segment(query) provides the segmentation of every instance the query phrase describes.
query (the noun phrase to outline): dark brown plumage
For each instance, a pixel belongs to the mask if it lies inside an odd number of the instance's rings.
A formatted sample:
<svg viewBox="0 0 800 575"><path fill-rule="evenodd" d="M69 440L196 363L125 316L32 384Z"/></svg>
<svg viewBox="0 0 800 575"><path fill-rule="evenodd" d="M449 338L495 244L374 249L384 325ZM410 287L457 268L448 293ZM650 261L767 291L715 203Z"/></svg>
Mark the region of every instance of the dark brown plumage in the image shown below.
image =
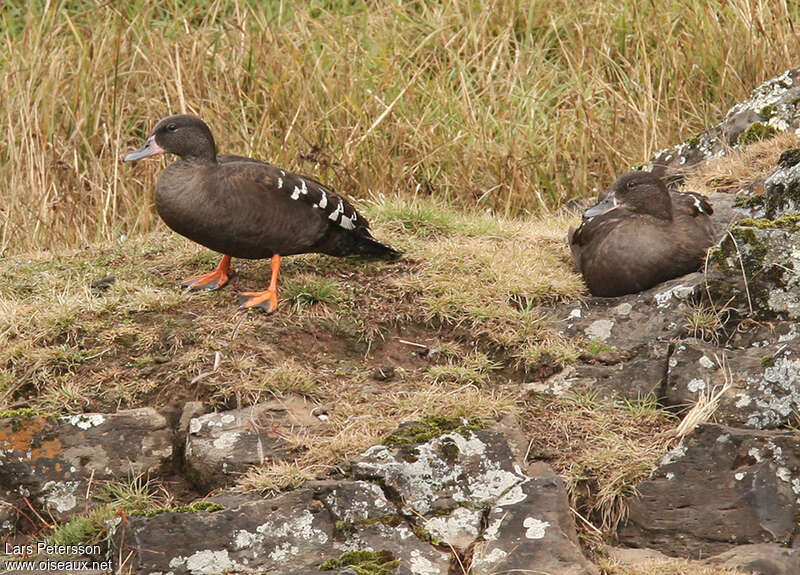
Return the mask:
<svg viewBox="0 0 800 575"><path fill-rule="evenodd" d="M261 307L272 313L277 305L277 280L281 256L308 253L322 253L334 256L359 255L390 258L400 255L397 250L374 239L369 232L369 224L348 201L313 179L291 173L264 162L240 156L218 154L211 131L203 121L191 115L173 115L159 121L141 149L127 154L124 161L137 161L146 157L166 152L178 155L179 159L168 166L158 178L155 198L157 211L168 226L179 234L224 255L216 271L187 279L183 284L191 289L220 289L229 279L231 257L254 259L272 258L272 276L269 288L263 292L246 292L239 295L243 307Z"/></svg>
<svg viewBox="0 0 800 575"><path fill-rule="evenodd" d="M578 229L570 232L569 242L577 266L583 275L590 292L595 296L612 297L639 292L676 277L696 271L701 267L708 247L713 243L713 228L709 216L713 211L706 198L696 194L669 192L662 181L652 173L635 171L624 174L613 183L605 197L595 206L584 212L584 220Z"/></svg>

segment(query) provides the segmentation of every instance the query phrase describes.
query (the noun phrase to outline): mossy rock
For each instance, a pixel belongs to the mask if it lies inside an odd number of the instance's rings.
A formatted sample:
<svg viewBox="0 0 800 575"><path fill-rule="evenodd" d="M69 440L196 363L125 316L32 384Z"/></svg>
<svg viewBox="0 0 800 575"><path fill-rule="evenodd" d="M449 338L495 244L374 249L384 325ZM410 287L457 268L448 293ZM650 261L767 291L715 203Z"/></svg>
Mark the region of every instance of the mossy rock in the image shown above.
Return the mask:
<svg viewBox="0 0 800 575"><path fill-rule="evenodd" d="M478 419L450 418L439 416L428 416L417 422L408 423L403 425L383 440L382 444L391 447L414 445L420 444L445 434L455 432L467 437L474 431L485 429L487 425Z"/></svg>
<svg viewBox="0 0 800 575"><path fill-rule="evenodd" d="M784 227L793 223L794 211L800 209L800 181L796 180L783 184L771 185L763 194L752 196L739 196L734 203L735 207L757 211L763 211L764 218L758 227ZM791 210L788 214L785 210ZM778 223L773 223L771 219Z"/></svg>
<svg viewBox="0 0 800 575"><path fill-rule="evenodd" d="M378 552L362 550L349 552L343 554L338 558L331 558L322 563L319 568L324 571L329 571L349 568L358 575L392 575L401 562L395 559L391 552L384 550Z"/></svg>

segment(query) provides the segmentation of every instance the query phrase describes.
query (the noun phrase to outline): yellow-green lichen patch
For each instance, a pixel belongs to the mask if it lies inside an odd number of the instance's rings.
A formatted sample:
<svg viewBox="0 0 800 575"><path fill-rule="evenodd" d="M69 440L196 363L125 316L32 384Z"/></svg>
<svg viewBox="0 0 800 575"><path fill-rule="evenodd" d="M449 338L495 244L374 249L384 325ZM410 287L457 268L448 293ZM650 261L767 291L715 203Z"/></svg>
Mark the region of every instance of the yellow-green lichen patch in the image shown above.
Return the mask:
<svg viewBox="0 0 800 575"><path fill-rule="evenodd" d="M378 552L362 550L349 552L343 554L338 558L332 558L327 560L319 566L320 570L327 571L349 568L358 575L392 575L401 562L395 559L391 552L384 550Z"/></svg>
<svg viewBox="0 0 800 575"><path fill-rule="evenodd" d="M131 515L138 515L147 517L151 517L157 515L168 512L177 513L186 513L211 512L220 511L225 509L224 505L209 501L199 501L189 505L173 507L159 508L154 508L142 511L132 512Z"/></svg>
<svg viewBox="0 0 800 575"><path fill-rule="evenodd" d="M381 444L391 447L406 445L414 445L424 443L436 437L452 432L459 433L467 438L471 432L486 428L485 423L478 419L450 418L438 416L429 416L419 421L402 426L383 440Z"/></svg>
<svg viewBox="0 0 800 575"><path fill-rule="evenodd" d="M52 418L58 417L56 414L45 412L41 410L33 408L20 408L18 409L0 410L0 419L22 418L26 418L28 419L37 417Z"/></svg>
<svg viewBox="0 0 800 575"><path fill-rule="evenodd" d="M443 543L443 540L438 537L434 535L427 529L420 525L415 525L412 529L415 535L422 541L430 543L435 546Z"/></svg>
<svg viewBox="0 0 800 575"><path fill-rule="evenodd" d="M742 146L770 138L777 134L777 129L770 125L760 122L754 122L745 130L740 135L737 141L738 144Z"/></svg>

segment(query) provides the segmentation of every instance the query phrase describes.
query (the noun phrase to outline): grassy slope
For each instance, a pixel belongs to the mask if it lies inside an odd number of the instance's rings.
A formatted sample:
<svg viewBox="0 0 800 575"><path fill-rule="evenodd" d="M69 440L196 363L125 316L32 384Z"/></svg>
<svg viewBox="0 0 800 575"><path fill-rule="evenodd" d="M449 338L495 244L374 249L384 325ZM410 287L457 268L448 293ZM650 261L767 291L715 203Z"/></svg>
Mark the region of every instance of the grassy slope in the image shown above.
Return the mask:
<svg viewBox="0 0 800 575"><path fill-rule="evenodd" d="M360 2L355 0L312 0L308 2L183 1L74 2L4 2L0 14L0 123L0 254L68 246L150 231L155 221L149 201L157 165L135 170L119 166L121 154L140 143L155 120L169 112L192 111L209 120L224 151L252 154L313 175L354 196L427 196L507 215L539 211L609 183L615 173L719 121L728 107L743 98L756 84L793 65L799 42L793 32L799 20L797 3L730 1L668 3L615 0L491 1Z"/></svg>
<svg viewBox="0 0 800 575"><path fill-rule="evenodd" d="M379 441L402 421L431 415L476 417L491 421L514 415L532 442L531 458L548 460L566 477L577 511L609 535L624 514L624 499L669 446L676 421L651 400L608 404L590 396L546 397L524 391L543 350L564 361L592 344L581 340L565 341L551 329L544 311L554 302L579 296L583 286L571 267L563 234L569 218L525 221L462 214L429 202L395 202L363 206L374 222L375 233L406 251L400 262L371 262L312 255L287 258L281 281L281 307L276 315L239 311L234 291L262 287L266 271L264 262L235 261L239 273L228 288L212 293L188 293L177 287L181 279L215 265L216 255L171 233L159 231L142 238L101 245L56 256L47 253L0 260L0 409L29 407L65 413L149 405L165 411L193 398L223 410L272 398L303 398L310 409L323 410L330 418L329 428L287 436L296 460L257 467L240 479L240 488L272 491L299 486L307 478L324 475L344 460ZM53 536L60 539L77 530L84 539L93 535L94 516L133 506L170 506L173 499L163 483L135 478L102 488L100 495L108 499L108 489L117 490L108 507L68 523ZM640 569L619 566L608 560L604 568L609 575L632 575L662 572L719 574L674 561ZM395 378L382 382L374 373L392 365ZM92 281L115 277L108 288L91 288ZM597 533L580 522L586 536L597 544Z"/></svg>

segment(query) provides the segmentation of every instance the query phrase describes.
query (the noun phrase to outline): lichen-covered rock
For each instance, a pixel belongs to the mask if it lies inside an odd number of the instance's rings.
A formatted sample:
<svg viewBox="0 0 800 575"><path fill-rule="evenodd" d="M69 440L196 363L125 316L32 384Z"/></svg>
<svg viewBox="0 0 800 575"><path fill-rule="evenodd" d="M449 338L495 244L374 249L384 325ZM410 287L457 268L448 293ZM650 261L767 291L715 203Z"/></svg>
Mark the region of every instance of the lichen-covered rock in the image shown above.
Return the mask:
<svg viewBox="0 0 800 575"><path fill-rule="evenodd" d="M649 479L636 486L640 496L629 501L629 519L618 535L622 544L638 547L651 547L672 556L699 558L724 552L736 545L763 543L789 544L799 531L795 518L800 508L800 437L791 432L774 432L739 429L718 425L701 425L685 439L683 444L664 457Z"/></svg>
<svg viewBox="0 0 800 575"><path fill-rule="evenodd" d="M762 84L752 91L748 99L732 107L728 112L724 121L719 124L679 145L658 152L645 169L661 172L675 173L713 157L723 155L728 148L747 144L759 139L763 139L780 132L800 129L800 114L797 109L800 104L800 67L788 70L782 74Z"/></svg>
<svg viewBox="0 0 800 575"><path fill-rule="evenodd" d="M728 551L710 558L705 563L720 568L734 569L746 573L752 573L758 575L795 575L800 573L800 549L791 549L775 544L754 544L735 547Z"/></svg>
<svg viewBox="0 0 800 575"><path fill-rule="evenodd" d="M352 463L352 472L357 478L377 480L402 502L401 513L417 524L417 531L424 533L434 542L442 542L461 551L468 549L471 543L478 541L482 553L473 562L472 573L495 573L499 571L536 569L569 574L592 574L598 572L583 556L578 546L562 483L551 470L539 477L526 476L517 464L505 436L497 431L481 430L446 433L420 444L392 448L382 445L371 448Z"/></svg>
<svg viewBox="0 0 800 575"><path fill-rule="evenodd" d="M764 218L773 220L790 213L800 212L800 149L790 149L784 151L779 158L777 168L764 180L762 185L755 188L742 190L737 196L735 202L735 208L747 217L754 218Z"/></svg>
<svg viewBox="0 0 800 575"><path fill-rule="evenodd" d="M315 485L317 495L331 515L335 525L334 548L337 553L367 549L372 550L388 551L399 563L396 574L411 573L423 575L447 575L453 556L446 547L432 545L425 533L414 529L413 522L399 514L397 507L388 500L380 487L376 484L362 481L342 481L338 482L321 482Z"/></svg>
<svg viewBox="0 0 800 575"><path fill-rule="evenodd" d="M755 315L764 319L788 319L795 320L800 318L800 250L800 213L792 212L774 220L764 219L742 219L732 225L729 233L708 255L714 272L708 279L709 293L713 301L725 302L729 308L735 308L741 317Z"/></svg>
<svg viewBox="0 0 800 575"><path fill-rule="evenodd" d="M198 489L209 490L226 485L253 465L262 465L266 462L281 460L287 456L287 448L282 436L290 432L317 429L325 424L311 414L309 406L298 399L287 399L279 401L272 401L237 410L206 414L191 419L186 443L185 458L187 476Z"/></svg>
<svg viewBox="0 0 800 575"><path fill-rule="evenodd" d="M364 550L388 552L398 563L396 575L447 575L451 554L420 540L406 522L398 517L395 506L386 499L381 489L368 483L344 481L312 483L308 487L267 499L252 495L214 497L225 509L213 512L181 513L168 512L149 517L131 517L128 525L117 528L117 545L125 553L132 552L131 564L136 573L171 572L175 575L199 575L228 572L293 573L320 573L318 566L347 552Z"/></svg>
<svg viewBox="0 0 800 575"><path fill-rule="evenodd" d="M150 473L157 474L171 461L173 448L173 434L164 417L150 407L107 414L85 414L63 417L46 416L28 413L0 420L0 481L6 490L4 496L12 500L21 495L27 497L55 518L62 518L93 503L86 499L88 482L126 477L130 474Z"/></svg>
<svg viewBox="0 0 800 575"><path fill-rule="evenodd" d="M563 371L543 381L529 386L532 391L559 395L569 391L591 391L603 398L623 397L633 399L645 396L650 393L661 394L672 342L689 334L688 320L696 304L702 299L705 288L703 274L698 272L674 279L637 294L614 298L590 298L584 302L559 306L556 311L562 334L577 341L582 341L584 350L580 357Z"/></svg>
<svg viewBox="0 0 800 575"><path fill-rule="evenodd" d="M796 414L800 409L800 341L794 333L791 339L776 338L778 343L738 350L725 350L708 343L696 341L686 341L679 343L670 358L665 396L669 404L686 406L693 405L702 394L707 397L722 390L727 381L731 388L719 397L715 418L719 423L761 429L769 429L794 424Z"/></svg>
<svg viewBox="0 0 800 575"><path fill-rule="evenodd" d="M557 573L565 575L586 575L599 573L597 569L583 557L579 550L575 528L568 504L563 482L549 467L543 465L539 475L529 478L522 483L516 499L499 502L486 514L487 526L474 549L470 573L474 575L490 575L498 573L534 572Z"/></svg>

